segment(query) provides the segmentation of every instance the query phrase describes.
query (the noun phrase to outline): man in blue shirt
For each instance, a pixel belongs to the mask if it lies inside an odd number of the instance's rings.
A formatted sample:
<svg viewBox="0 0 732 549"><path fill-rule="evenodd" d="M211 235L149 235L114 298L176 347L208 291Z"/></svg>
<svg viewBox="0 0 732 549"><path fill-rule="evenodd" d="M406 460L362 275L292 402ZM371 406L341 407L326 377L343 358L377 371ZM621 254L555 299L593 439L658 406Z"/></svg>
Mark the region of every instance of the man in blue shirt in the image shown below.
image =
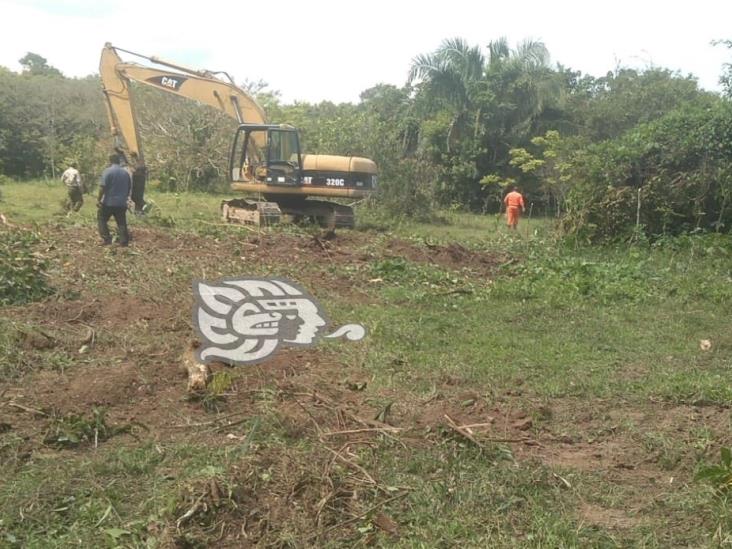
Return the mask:
<svg viewBox="0 0 732 549"><path fill-rule="evenodd" d="M120 246L128 246L129 238L126 220L127 203L131 189L131 179L128 171L121 167L119 155L115 153L109 156L110 166L105 169L101 177L98 199L98 227L103 246L111 244L112 239L109 231L108 224L110 217L114 217L117 225L119 242Z"/></svg>

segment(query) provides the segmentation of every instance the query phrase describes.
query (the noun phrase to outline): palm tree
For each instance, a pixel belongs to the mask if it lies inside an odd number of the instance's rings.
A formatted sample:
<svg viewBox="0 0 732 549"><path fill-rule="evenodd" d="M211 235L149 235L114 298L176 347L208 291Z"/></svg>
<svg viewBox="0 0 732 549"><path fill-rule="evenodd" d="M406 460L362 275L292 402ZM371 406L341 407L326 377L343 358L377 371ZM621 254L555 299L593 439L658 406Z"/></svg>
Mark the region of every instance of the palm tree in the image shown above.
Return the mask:
<svg viewBox="0 0 732 549"><path fill-rule="evenodd" d="M529 137L536 134L545 109L558 95L561 83L551 68L547 48L541 41L526 40L511 48L506 37L489 42L486 55L479 46L471 46L461 38L446 39L433 53L418 56L413 59L407 83L417 86L418 96L431 115L438 116L427 120L439 120L439 115L449 116L446 141L447 158L440 159L440 151L433 155L446 169L445 177L454 194L472 202L480 193L479 179L486 173L505 173L512 169L508 164L508 151L515 147L525 145Z"/></svg>
<svg viewBox="0 0 732 549"><path fill-rule="evenodd" d="M561 93L561 86L559 80L553 77L548 50L543 42L529 39L520 42L514 50L510 48L505 36L488 44L489 59L486 71L486 78L489 87L498 101L497 118L494 123L499 121L505 132L513 134L524 134L530 130L535 120L544 110L548 103L555 101Z"/></svg>
<svg viewBox="0 0 732 549"><path fill-rule="evenodd" d="M506 37L501 37L496 40L488 43L489 56L488 59L490 67L494 67L503 62L511 56L511 50L508 41Z"/></svg>
<svg viewBox="0 0 732 549"><path fill-rule="evenodd" d="M413 59L408 78L408 84L421 84L429 102L434 103L442 103L453 111L453 117L448 131L447 142L448 151L456 132L466 125L471 113L476 110L475 97L477 90L484 78L485 70L485 58L478 46L471 47L461 38L445 39L438 49L430 54L421 54ZM475 132L477 135L479 116L475 116Z"/></svg>

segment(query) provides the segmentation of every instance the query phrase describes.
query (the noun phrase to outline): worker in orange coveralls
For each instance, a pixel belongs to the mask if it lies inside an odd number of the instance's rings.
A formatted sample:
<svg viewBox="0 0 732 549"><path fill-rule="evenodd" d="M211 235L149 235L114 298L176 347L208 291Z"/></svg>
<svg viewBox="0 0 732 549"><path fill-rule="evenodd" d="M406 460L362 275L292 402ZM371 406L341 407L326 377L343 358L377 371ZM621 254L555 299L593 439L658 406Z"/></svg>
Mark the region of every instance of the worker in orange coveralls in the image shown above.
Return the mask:
<svg viewBox="0 0 732 549"><path fill-rule="evenodd" d="M525 212L525 205L523 196L518 191L517 187L512 187L512 190L504 197L504 202L506 209L507 224L509 228L517 229L520 213Z"/></svg>

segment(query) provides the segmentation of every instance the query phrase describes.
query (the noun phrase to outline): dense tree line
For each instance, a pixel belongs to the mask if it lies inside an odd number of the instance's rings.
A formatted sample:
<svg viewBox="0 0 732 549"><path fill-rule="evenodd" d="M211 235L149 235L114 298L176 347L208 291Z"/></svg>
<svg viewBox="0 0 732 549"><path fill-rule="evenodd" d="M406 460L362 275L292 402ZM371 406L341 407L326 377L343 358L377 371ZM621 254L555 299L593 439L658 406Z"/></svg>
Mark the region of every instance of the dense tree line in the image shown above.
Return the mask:
<svg viewBox="0 0 732 549"><path fill-rule="evenodd" d="M565 230L592 238L612 237L640 229L652 234L696 228L723 230L731 225L732 117L728 101L732 93L730 64L720 68L723 95L702 91L694 78L656 67L638 70L619 67L598 78L553 63L545 46L536 40L511 45L504 39L493 40L484 48L457 38L445 40L437 50L417 56L405 71L405 86L377 85L363 92L358 103L285 104L262 83L247 83L273 122L288 122L300 128L304 151L371 156L379 164L381 185L376 198L382 208L396 215L427 215L435 207L455 207L487 212L498 211L506 185L520 185L538 213L560 216ZM0 169L3 175L16 178L54 176L71 160L76 160L90 177L99 170L111 145L97 77L67 78L35 53L23 57L20 75L0 67ZM162 92L137 86L140 129L152 178L166 182L172 178L178 189L211 189L225 185L232 122L216 112Z"/></svg>
<svg viewBox="0 0 732 549"><path fill-rule="evenodd" d="M7 176L18 178L38 177L43 175L54 176L65 168L64 164L72 160L79 161L83 173L94 173L99 153L99 141L105 131L104 107L99 99L99 79L92 76L81 79L66 79L56 68L48 66L44 58L35 54L29 54L20 60L24 69L21 75L0 67L0 171Z"/></svg>

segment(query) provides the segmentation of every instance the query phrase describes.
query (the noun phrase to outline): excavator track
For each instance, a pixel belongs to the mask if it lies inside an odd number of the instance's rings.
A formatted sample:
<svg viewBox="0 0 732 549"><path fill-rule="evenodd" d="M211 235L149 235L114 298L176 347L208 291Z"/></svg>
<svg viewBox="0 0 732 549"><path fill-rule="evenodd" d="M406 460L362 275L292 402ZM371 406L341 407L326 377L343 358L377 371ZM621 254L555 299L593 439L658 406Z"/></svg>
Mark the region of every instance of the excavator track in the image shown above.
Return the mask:
<svg viewBox="0 0 732 549"><path fill-rule="evenodd" d="M221 202L222 217L226 222L266 226L278 224L283 214L291 216L295 222L314 220L323 228L353 228L355 224L355 216L352 208L348 206L331 202L318 200L278 201L273 200L265 201L257 201L245 199L234 199Z"/></svg>
<svg viewBox="0 0 732 549"><path fill-rule="evenodd" d="M281 219L282 212L277 204L273 202L256 201L247 199L234 199L230 200L222 201L221 208L222 219L229 223L234 223L247 224L259 226L268 226L278 224Z"/></svg>
<svg viewBox="0 0 732 549"><path fill-rule="evenodd" d="M308 199L304 200L289 202L290 201L279 201L277 202L282 212L293 217L293 221L314 220L322 227L327 228L354 228L355 224L355 216L352 208L348 206L332 202Z"/></svg>

